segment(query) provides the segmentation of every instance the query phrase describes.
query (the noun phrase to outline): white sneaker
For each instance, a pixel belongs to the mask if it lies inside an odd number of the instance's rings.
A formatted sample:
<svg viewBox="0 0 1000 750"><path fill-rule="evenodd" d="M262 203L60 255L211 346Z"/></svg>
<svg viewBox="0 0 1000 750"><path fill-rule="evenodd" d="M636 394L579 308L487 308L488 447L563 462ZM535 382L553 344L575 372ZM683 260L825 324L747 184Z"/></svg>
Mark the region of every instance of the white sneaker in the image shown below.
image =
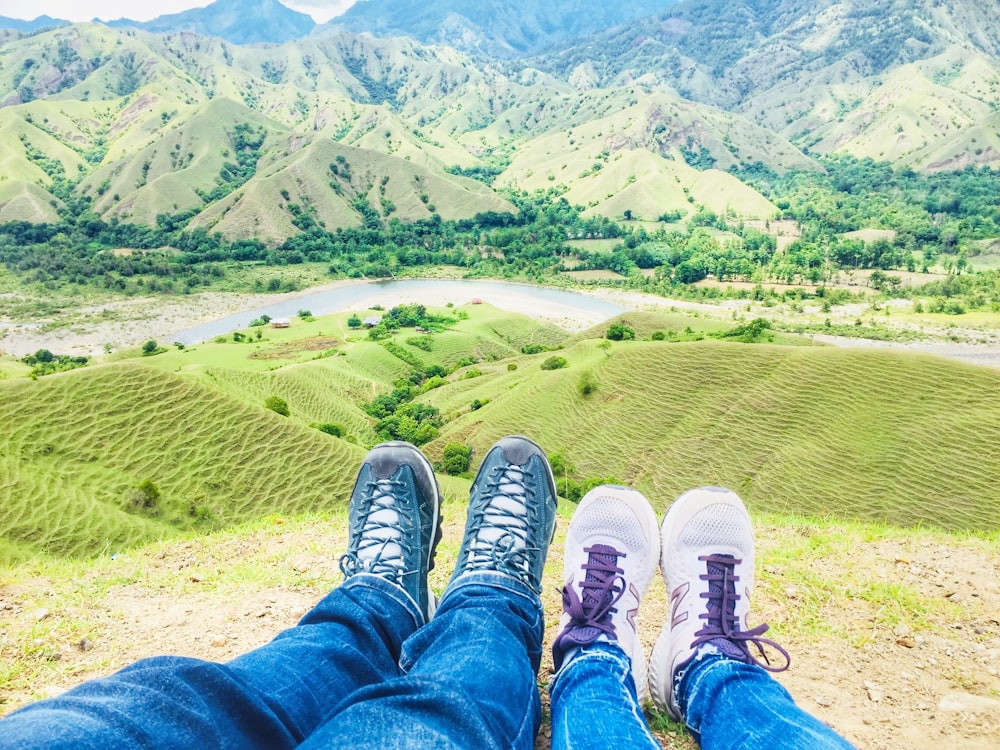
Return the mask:
<svg viewBox="0 0 1000 750"><path fill-rule="evenodd" d="M685 492L669 508L661 526L661 567L670 601L668 615L652 652L650 671L650 691L652 699L676 721L684 721L676 696L677 674L694 659L700 647L709 644L724 656L763 667L769 671L782 671L788 667L788 653L772 641L760 637L769 627L765 624L748 629L747 618L754 581L754 543L751 521L742 500L731 490L708 487ZM760 662L748 649L751 641L763 656L761 645L767 642L785 656L786 664L776 669Z"/></svg>
<svg viewBox="0 0 1000 750"><path fill-rule="evenodd" d="M656 515L645 496L634 490L622 486L604 485L589 491L580 502L571 521L565 542L563 604L559 633L553 645L553 656L557 671L566 656L577 647L600 641L619 644L631 660L633 676L640 702L647 696L647 673L645 656L637 631L637 615L642 597L648 587L657 568L659 553L659 539Z"/></svg>

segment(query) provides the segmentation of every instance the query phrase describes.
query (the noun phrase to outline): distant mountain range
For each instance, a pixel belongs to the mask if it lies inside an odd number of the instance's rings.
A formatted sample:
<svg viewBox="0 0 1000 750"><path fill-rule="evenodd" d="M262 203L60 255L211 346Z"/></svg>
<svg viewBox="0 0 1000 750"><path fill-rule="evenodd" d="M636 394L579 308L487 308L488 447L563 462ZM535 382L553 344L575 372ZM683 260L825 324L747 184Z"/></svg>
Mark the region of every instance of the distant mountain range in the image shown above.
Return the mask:
<svg viewBox="0 0 1000 750"><path fill-rule="evenodd" d="M361 0L327 24L326 28L343 29L357 33L369 32L381 37L406 36L428 44L442 44L471 53L492 56L509 57L536 53L564 40L582 37L660 12L674 5L677 0L634 0L624 3L589 0Z"/></svg>
<svg viewBox="0 0 1000 750"><path fill-rule="evenodd" d="M72 23L66 20L54 19L47 15L43 15L31 20L26 20L0 16L0 29L11 29L17 31L30 33L43 29L54 28Z"/></svg>
<svg viewBox="0 0 1000 750"><path fill-rule="evenodd" d="M153 33L169 33L188 32L206 36L219 37L235 44L280 43L302 38L311 33L316 25L309 15L292 10L276 0L218 0L206 7L191 9L183 12L161 16L149 22L136 22L125 19L109 22L110 26L121 28L134 27Z"/></svg>
<svg viewBox="0 0 1000 750"><path fill-rule="evenodd" d="M116 28L137 28L154 33L189 32L223 39L234 44L281 43L303 38L312 33L341 29L383 37L406 36L428 44L444 44L470 53L506 57L538 53L558 42L606 30L624 23L660 12L675 4L677 0L633 0L629 3L609 3L602 0L361 0L324 26L318 27L310 16L290 9L277 0L217 0L208 5L142 22L125 18L101 22ZM71 23L43 16L31 21L0 17L0 27L26 32Z"/></svg>
<svg viewBox="0 0 1000 750"><path fill-rule="evenodd" d="M459 3L454 0L366 0L326 28L272 0L223 1L136 27L88 24L6 32L0 82L0 220L53 221L67 202L85 196L101 216L152 225L164 214L190 216L191 225L235 237L276 241L299 232L308 217L326 227L360 224L369 205L387 219L456 218L510 207L494 188L559 189L593 214L654 219L667 212L686 214L700 206L755 218L771 217L777 208L734 176L739 168L820 169L815 157L835 151L931 171L1000 163L1000 7L971 1L897 0L893 3L780 0L644 0L625 7L571 0ZM404 30L410 38L353 33L345 26L382 34Z"/></svg>

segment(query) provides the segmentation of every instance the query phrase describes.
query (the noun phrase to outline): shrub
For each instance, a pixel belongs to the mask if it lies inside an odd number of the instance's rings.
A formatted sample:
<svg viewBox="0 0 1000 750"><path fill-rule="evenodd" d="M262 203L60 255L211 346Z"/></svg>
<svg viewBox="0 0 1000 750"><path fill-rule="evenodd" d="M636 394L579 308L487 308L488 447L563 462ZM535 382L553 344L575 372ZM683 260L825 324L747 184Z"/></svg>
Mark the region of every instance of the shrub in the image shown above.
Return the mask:
<svg viewBox="0 0 1000 750"><path fill-rule="evenodd" d="M132 502L135 507L144 511L154 511L156 508L160 499L160 492L155 484L152 480L147 478L141 481L132 496Z"/></svg>
<svg viewBox="0 0 1000 750"><path fill-rule="evenodd" d="M460 443L451 442L447 444L443 451L441 465L442 470L449 475L456 476L468 471L471 460L472 450L471 446Z"/></svg>
<svg viewBox="0 0 1000 750"><path fill-rule="evenodd" d="M489 403L491 401L488 399L476 399L471 402L470 407L470 411L475 411L481 408Z"/></svg>
<svg viewBox="0 0 1000 750"><path fill-rule="evenodd" d="M558 356L551 356L544 361L541 365L541 369L546 370L562 369L568 366L568 362L564 357Z"/></svg>
<svg viewBox="0 0 1000 750"><path fill-rule="evenodd" d="M515 371L518 369L518 365L514 362L510 362L507 366L507 370L510 371Z"/></svg>
<svg viewBox="0 0 1000 750"><path fill-rule="evenodd" d="M528 344L521 347L521 352L528 355L535 354L545 351L546 347L540 344Z"/></svg>
<svg viewBox="0 0 1000 750"><path fill-rule="evenodd" d="M143 356L151 356L159 353L159 346L155 340L150 339L145 342L142 346L142 350Z"/></svg>
<svg viewBox="0 0 1000 750"><path fill-rule="evenodd" d="M577 387L581 396L586 397L590 396L597 388L597 381L593 373L589 370L582 372Z"/></svg>
<svg viewBox="0 0 1000 750"><path fill-rule="evenodd" d="M321 423L312 425L318 430L334 437L343 437L344 433L344 429L341 425L334 423Z"/></svg>
<svg viewBox="0 0 1000 750"><path fill-rule="evenodd" d="M720 337L725 338L732 339L746 343L752 343L760 341L765 338L771 327L770 322L762 318L757 318L749 323L739 326L729 331L722 333Z"/></svg>
<svg viewBox="0 0 1000 750"><path fill-rule="evenodd" d="M265 401L264 407L286 417L290 416L290 411L287 402L283 399L277 396L270 396Z"/></svg>
<svg viewBox="0 0 1000 750"><path fill-rule="evenodd" d="M347 321L347 325L351 328L360 328L362 324L362 319L356 314L352 314Z"/></svg>
<svg viewBox="0 0 1000 750"><path fill-rule="evenodd" d="M409 345L427 352L430 352L432 348L432 339L428 336L416 336L412 337L408 337L404 342Z"/></svg>
<svg viewBox="0 0 1000 750"><path fill-rule="evenodd" d="M656 331L652 333L651 339L655 341L663 341L666 337L664 331Z"/></svg>

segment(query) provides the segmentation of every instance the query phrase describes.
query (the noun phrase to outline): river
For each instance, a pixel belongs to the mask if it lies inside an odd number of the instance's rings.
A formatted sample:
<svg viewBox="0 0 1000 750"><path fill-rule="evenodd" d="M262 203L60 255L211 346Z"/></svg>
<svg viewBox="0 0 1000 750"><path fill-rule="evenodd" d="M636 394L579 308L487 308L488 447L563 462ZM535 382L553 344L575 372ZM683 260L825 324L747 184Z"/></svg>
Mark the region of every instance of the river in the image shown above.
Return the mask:
<svg viewBox="0 0 1000 750"><path fill-rule="evenodd" d="M364 310L378 303L387 309L395 305L415 302L435 306L443 306L449 302L459 306L477 298L494 306L551 322L565 328L582 329L616 316L628 308L584 294L545 287L497 281L424 279L408 279L394 281L362 282L311 292L252 310L248 310L176 332L167 338L188 345L197 344L248 326L251 321L265 314L272 318L294 318L300 310L307 310L316 317L350 309Z"/></svg>

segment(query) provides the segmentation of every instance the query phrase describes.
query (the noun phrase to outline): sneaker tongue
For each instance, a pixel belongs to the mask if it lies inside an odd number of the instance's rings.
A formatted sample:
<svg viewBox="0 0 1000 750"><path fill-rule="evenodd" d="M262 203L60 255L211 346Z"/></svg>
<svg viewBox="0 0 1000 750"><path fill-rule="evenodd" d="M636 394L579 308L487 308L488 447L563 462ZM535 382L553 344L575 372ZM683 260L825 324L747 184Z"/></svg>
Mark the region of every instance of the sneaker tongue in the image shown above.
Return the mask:
<svg viewBox="0 0 1000 750"><path fill-rule="evenodd" d="M577 645L588 645L594 643L599 637L607 635L601 629L591 626L579 625L563 632L559 638L559 644L562 654L571 647Z"/></svg>
<svg viewBox="0 0 1000 750"><path fill-rule="evenodd" d="M732 567L710 560L707 564L708 573L710 577L709 584L709 597L707 605L709 617L708 623L710 627L714 627L723 633L723 618L732 619L735 613L735 606L737 599L735 583L732 579ZM723 612L720 604L728 588L729 612ZM718 555L721 559L736 560L730 555ZM721 584L722 578L726 581L726 587Z"/></svg>
<svg viewBox="0 0 1000 750"><path fill-rule="evenodd" d="M740 647L737 643L725 638L716 638L707 642L718 648L725 656L742 661L746 661L747 655L744 649Z"/></svg>
<svg viewBox="0 0 1000 750"><path fill-rule="evenodd" d="M518 535L511 535L509 528L514 520L519 518L523 513L525 504L523 498L524 492L523 481L523 473L516 469L510 468L504 474L504 478L512 481L503 481L497 485L497 493L492 499L485 515L492 523L485 524L479 531L479 538L482 542L493 543L504 537L519 540ZM515 544L514 548L524 545Z"/></svg>
<svg viewBox="0 0 1000 750"><path fill-rule="evenodd" d="M588 548L590 556L586 570L585 581L593 583L604 583L607 576L601 577L596 574L594 568L598 566L615 568L617 564L617 559L620 553L611 546L601 544L597 544L592 547ZM585 587L584 592L588 604L595 605L600 602L591 595L592 587ZM603 591L605 600L610 600L615 596L611 586Z"/></svg>

